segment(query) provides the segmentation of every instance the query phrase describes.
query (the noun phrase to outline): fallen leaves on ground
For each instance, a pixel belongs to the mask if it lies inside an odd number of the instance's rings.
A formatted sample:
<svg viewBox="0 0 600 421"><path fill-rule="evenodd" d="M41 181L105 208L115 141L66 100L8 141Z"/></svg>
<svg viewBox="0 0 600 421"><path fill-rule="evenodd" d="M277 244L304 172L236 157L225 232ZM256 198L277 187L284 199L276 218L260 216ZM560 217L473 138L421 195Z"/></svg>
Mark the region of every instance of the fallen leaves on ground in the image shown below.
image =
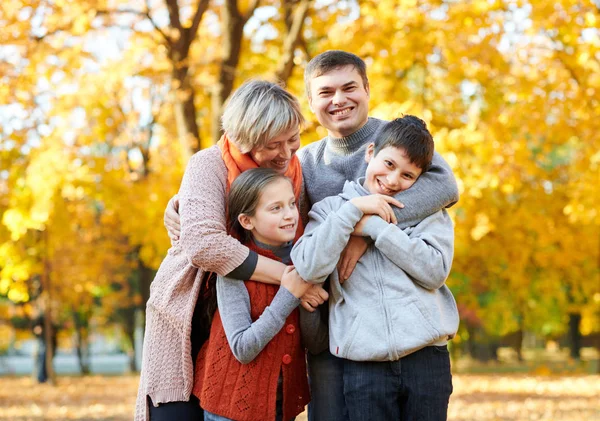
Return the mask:
<svg viewBox="0 0 600 421"><path fill-rule="evenodd" d="M543 376L493 374L479 375L460 374L454 376L454 392L451 399L449 413L449 421L531 421L583 421L600 420L600 375L551 377ZM59 377L56 386L40 385L28 378L0 378L0 421L21 421L96 420L123 421L132 419L138 383L138 376L90 376L86 377ZM297 421L303 421L306 417L300 416Z"/></svg>

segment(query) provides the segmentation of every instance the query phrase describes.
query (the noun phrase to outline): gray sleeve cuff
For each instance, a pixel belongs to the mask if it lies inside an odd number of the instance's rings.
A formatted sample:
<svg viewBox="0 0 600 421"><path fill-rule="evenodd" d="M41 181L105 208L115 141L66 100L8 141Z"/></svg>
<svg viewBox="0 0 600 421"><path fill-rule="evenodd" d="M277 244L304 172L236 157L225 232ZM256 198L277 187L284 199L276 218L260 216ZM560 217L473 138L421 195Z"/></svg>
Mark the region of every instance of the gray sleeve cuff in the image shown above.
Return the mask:
<svg viewBox="0 0 600 421"><path fill-rule="evenodd" d="M224 276L228 278L242 281L251 279L252 276L256 268L258 259L258 255L255 251L250 250L249 254L242 264Z"/></svg>
<svg viewBox="0 0 600 421"><path fill-rule="evenodd" d="M364 234L368 236L374 241L376 241L381 232L387 228L389 224L380 217L376 215L372 215L367 221L363 229Z"/></svg>
<svg viewBox="0 0 600 421"><path fill-rule="evenodd" d="M352 225L356 225L364 215L362 211L349 201L341 206L337 213L340 217L345 219L349 221Z"/></svg>

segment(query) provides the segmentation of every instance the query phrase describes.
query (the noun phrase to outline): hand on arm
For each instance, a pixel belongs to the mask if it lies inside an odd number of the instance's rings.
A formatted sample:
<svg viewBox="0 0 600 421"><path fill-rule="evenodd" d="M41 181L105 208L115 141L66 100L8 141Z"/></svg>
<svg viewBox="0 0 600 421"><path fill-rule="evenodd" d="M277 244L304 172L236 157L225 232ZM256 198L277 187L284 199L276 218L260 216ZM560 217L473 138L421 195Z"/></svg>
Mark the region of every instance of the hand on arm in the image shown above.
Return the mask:
<svg viewBox="0 0 600 421"><path fill-rule="evenodd" d="M387 224L378 217L373 217L365 227L366 232L373 238L375 247L393 263L412 277L414 281L424 288L431 290L441 288L449 274L453 256L454 235L452 222L445 211L440 211L422 221L409 235L397 226L391 224Z"/></svg>
<svg viewBox="0 0 600 421"><path fill-rule="evenodd" d="M178 212L179 206L179 195L174 195L169 201L165 210L164 215L164 224L167 230L169 238L173 241L179 240L181 226L180 223L180 217Z"/></svg>
<svg viewBox="0 0 600 421"><path fill-rule="evenodd" d="M340 257L337 267L340 283L342 283L350 277L358 261L366 251L368 247L368 242L364 237L360 236L352 235L349 240ZM371 216L364 216L355 228L355 234L357 234L357 230L359 225L365 218L369 218Z"/></svg>
<svg viewBox="0 0 600 421"><path fill-rule="evenodd" d="M278 332L282 329L288 316L298 305L298 300L286 288L280 288L271 303L255 321L252 320L250 312L251 305L248 291L244 283L219 276L217 280L217 294L219 311L227 339L233 354L241 363L246 364L252 361Z"/></svg>
<svg viewBox="0 0 600 421"><path fill-rule="evenodd" d="M391 206L395 206L401 209L404 205L392 197L379 194L374 194L372 195L356 197L350 200L350 202L366 215L377 215L387 222L396 224L397 220L396 216Z"/></svg>

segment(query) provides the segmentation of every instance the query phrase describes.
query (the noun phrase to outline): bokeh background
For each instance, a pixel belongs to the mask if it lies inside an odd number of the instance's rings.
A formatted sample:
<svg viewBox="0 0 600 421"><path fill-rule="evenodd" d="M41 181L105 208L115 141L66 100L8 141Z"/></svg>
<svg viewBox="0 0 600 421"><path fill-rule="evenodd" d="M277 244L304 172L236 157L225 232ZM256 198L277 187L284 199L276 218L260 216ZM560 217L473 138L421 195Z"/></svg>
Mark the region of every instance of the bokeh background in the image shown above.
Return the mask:
<svg viewBox="0 0 600 421"><path fill-rule="evenodd" d="M3 0L0 6L0 374L0 420L59 419L131 419L137 383L145 309L151 281L170 244L161 220L168 198L176 193L189 156L219 139L221 108L233 89L248 78L279 80L300 99L308 123L301 137L304 145L327 135L310 112L304 92L303 69L312 56L328 49L345 49L366 60L371 92L371 116L387 119L411 112L427 121L439 151L451 165L459 182L461 200L450 211L457 227L454 266L448 282L461 312L460 332L451 345L456 381L450 419L510 419L579 420L600 418L600 193L600 2L596 0L374 0L76 0ZM55 350L46 385L36 385L40 349ZM101 390L120 392L109 402L95 399Z"/></svg>

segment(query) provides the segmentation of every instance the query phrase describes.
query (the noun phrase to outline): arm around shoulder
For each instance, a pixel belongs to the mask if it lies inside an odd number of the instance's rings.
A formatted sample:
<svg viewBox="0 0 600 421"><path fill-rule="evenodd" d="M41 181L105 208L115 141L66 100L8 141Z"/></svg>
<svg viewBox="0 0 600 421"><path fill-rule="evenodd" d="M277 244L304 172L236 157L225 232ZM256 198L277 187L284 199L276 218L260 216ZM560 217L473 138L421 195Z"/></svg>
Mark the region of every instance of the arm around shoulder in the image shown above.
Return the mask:
<svg viewBox="0 0 600 421"><path fill-rule="evenodd" d="M449 207L456 203L459 198L458 186L454 175L449 165L439 153L435 152L433 158L430 168L420 176L412 187L396 195L395 198L405 205L403 209L394 209L397 217L399 226L403 228L417 225L421 221L428 216L444 208Z"/></svg>

